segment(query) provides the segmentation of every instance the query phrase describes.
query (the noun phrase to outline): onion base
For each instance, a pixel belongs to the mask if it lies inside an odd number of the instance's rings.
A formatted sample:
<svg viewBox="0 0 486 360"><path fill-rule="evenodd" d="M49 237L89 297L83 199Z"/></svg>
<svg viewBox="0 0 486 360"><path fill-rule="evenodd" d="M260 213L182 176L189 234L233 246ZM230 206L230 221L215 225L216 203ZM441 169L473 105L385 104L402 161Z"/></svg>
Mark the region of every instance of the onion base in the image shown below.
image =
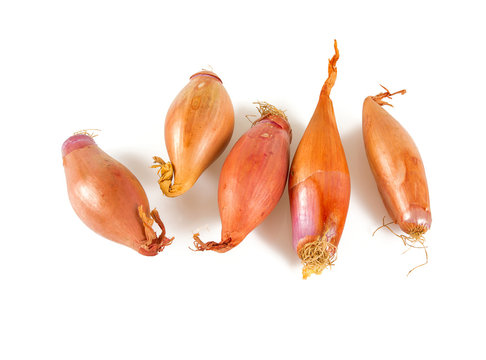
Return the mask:
<svg viewBox="0 0 486 360"><path fill-rule="evenodd" d="M193 243L196 249L192 249L190 250L197 251L203 251L212 250L218 252L223 253L233 248L235 246L230 243L232 242L232 238L231 237L224 240L218 243L219 242L210 241L206 243L203 242L199 237L199 233L197 233L193 235L194 243Z"/></svg>
<svg viewBox="0 0 486 360"><path fill-rule="evenodd" d="M159 216L158 211L155 209L151 211L150 216L147 216L144 211L142 204L138 208L139 217L141 218L144 228L145 235L146 237L143 242L139 245L138 252L143 255L148 256L153 256L160 252L164 250L165 247L171 244L174 238L168 238L164 235L166 234L165 227ZM161 230L161 233L158 237L152 227L154 221L157 223Z"/></svg>
<svg viewBox="0 0 486 360"><path fill-rule="evenodd" d="M407 230L406 234L397 234L389 225L397 223L394 221L385 224L385 217L383 217L383 225L379 226L373 233L373 237L377 231L382 228L386 228L393 234L402 240L403 243L407 248L406 252L412 248L420 248L424 250L425 256L425 262L412 268L407 274L408 277L411 272L418 268L428 264L428 257L427 246L425 245L425 241L424 234L429 230L426 226L419 224L410 224L407 226Z"/></svg>
<svg viewBox="0 0 486 360"><path fill-rule="evenodd" d="M175 197L183 193L181 185L172 184L172 180L174 175L174 171L171 162L166 162L161 158L157 156L153 156L154 164L150 167L154 168L158 168L157 173L159 177L158 182L159 186L161 190L166 196L171 197Z"/></svg>
<svg viewBox="0 0 486 360"><path fill-rule="evenodd" d="M312 274L321 274L324 269L328 267L332 267L337 257L336 255L337 247L328 241L326 234L325 234L317 238L317 240L305 243L298 251L298 255L303 265L302 273L305 280Z"/></svg>

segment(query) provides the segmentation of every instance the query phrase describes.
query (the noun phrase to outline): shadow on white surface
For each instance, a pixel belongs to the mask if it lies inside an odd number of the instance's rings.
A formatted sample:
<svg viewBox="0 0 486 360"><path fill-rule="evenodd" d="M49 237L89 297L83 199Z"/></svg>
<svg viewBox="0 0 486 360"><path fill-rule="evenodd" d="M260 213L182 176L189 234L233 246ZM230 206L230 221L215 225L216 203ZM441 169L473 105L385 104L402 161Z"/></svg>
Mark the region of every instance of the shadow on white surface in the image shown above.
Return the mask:
<svg viewBox="0 0 486 360"><path fill-rule="evenodd" d="M346 154L351 180L351 196L355 198L361 206L378 226L381 224L383 218L387 213L379 193L366 156L362 134L361 125L361 120L356 120L357 126L353 129L343 134L342 139L343 146Z"/></svg>
<svg viewBox="0 0 486 360"><path fill-rule="evenodd" d="M156 171L150 167L152 159L149 155L138 152L136 150L130 151L122 150L118 151L116 150L109 156L112 156L118 161L128 168L137 178L143 186L149 197L149 201L151 200L149 194L152 189L159 188L157 182Z"/></svg>
<svg viewBox="0 0 486 360"><path fill-rule="evenodd" d="M235 143L251 126L250 122L246 120L245 115L256 113L256 109L250 104L242 106L235 105L235 126L232 138L228 146L220 157L204 171L194 186L185 193L176 198L165 198L165 203L170 203L170 214L166 215L171 218L171 221L177 230L184 230L186 233L179 236L180 240L190 246L192 245L192 239L187 233L201 231L203 236L202 241L213 241L220 242L220 237L221 225L217 200L218 198L218 185L221 169L226 158ZM150 182L154 182L153 175L149 175L146 179Z"/></svg>
<svg viewBox="0 0 486 360"><path fill-rule="evenodd" d="M271 213L256 230L261 238L281 255L285 258L289 265L298 265L300 261L292 245L292 228L288 190L288 180L280 200L277 205ZM310 120L304 121L298 121L298 119L292 119L287 113L292 129L292 141L290 147L290 163L292 162L295 151L299 143L307 125Z"/></svg>
<svg viewBox="0 0 486 360"><path fill-rule="evenodd" d="M281 255L291 265L298 265L300 262L298 257L292 246L292 232L289 201L288 190L286 187L280 201L271 213L255 231L256 231L259 237Z"/></svg>

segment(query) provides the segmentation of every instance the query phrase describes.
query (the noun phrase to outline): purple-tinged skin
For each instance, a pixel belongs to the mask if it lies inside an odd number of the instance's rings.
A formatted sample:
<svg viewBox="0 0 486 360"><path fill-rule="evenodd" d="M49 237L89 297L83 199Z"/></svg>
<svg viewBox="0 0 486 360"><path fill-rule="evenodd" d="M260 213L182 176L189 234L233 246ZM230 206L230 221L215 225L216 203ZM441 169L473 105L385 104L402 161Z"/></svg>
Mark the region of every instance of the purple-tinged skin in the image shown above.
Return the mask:
<svg viewBox="0 0 486 360"><path fill-rule="evenodd" d="M62 148L62 156L64 157L73 151L84 147L90 145L96 145L96 144L92 137L82 134L77 134L79 135L74 135L70 137L63 143Z"/></svg>

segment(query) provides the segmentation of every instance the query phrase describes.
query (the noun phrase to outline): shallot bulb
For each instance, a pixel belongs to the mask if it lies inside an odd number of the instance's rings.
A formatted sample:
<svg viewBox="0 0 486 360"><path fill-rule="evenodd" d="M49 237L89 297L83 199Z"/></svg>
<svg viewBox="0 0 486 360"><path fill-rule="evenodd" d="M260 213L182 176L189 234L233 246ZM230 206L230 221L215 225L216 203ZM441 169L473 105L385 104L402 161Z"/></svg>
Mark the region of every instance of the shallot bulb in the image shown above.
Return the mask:
<svg viewBox="0 0 486 360"><path fill-rule="evenodd" d="M166 162L157 156L153 157L155 164L151 167L158 168L159 180L159 185L162 191L166 196L173 197L179 196L191 188L206 168L214 162L222 153L230 141L234 127L234 110L229 96L222 84L221 79L211 71L201 71L191 76L189 82L181 91L173 101L168 111L165 122L165 140L170 162Z"/></svg>
<svg viewBox="0 0 486 360"><path fill-rule="evenodd" d="M317 106L298 146L291 165L288 185L291 212L293 245L303 265L303 277L307 278L312 273L319 274L327 267L332 266L336 258L337 248L342 234L346 219L350 197L350 178L346 159L336 122L332 102L329 96L337 75L336 63L339 58L339 53L336 41L334 42L335 54L329 62L328 71L329 75L322 88Z"/></svg>
<svg viewBox="0 0 486 360"><path fill-rule="evenodd" d="M163 250L165 246L170 244L172 240L165 237L165 228L155 208L149 215L149 204L145 191L135 176L123 165L100 149L91 136L84 134L77 134L70 137L63 143L62 148L63 163L65 172L69 199L74 210L80 219L91 229L103 237L132 248L143 255L152 256ZM155 220L162 230L161 235L157 236L152 227Z"/></svg>
<svg viewBox="0 0 486 360"><path fill-rule="evenodd" d="M289 148L291 140L291 128L284 113L273 106L266 103L260 103L260 118L254 122L252 127L238 140L230 152L223 165L219 180L218 195L218 203L222 226L221 239L219 243L214 241L203 243L199 238L199 234L194 235L194 244L198 250L211 250L222 253L234 248L255 228L268 216L277 204L284 190L287 178L289 163Z"/></svg>
<svg viewBox="0 0 486 360"><path fill-rule="evenodd" d="M418 242L425 249L423 236L431 227L431 215L429 194L424 166L417 147L409 134L382 106L390 104L382 100L398 93L404 94L405 90L391 94L385 87L386 91L375 96L370 96L364 99L362 124L364 143L368 160L380 194L387 210L392 219L407 235L399 235L407 246Z"/></svg>

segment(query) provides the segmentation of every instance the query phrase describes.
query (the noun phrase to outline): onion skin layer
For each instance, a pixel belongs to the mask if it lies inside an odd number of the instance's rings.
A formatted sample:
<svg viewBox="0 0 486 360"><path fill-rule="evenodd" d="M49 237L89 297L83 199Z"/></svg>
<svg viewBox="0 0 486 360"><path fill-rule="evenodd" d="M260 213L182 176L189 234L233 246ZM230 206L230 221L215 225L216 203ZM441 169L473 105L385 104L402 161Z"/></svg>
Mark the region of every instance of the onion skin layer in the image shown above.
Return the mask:
<svg viewBox="0 0 486 360"><path fill-rule="evenodd" d="M69 199L74 210L80 219L91 229L103 237L132 248L141 254L149 256L155 255L173 240L165 238L165 230L155 210L151 214L162 227L162 235L157 237L151 227L153 221L148 213L149 203L145 191L135 176L123 165L100 149L91 137L87 135L74 135L67 139L62 147L63 162L66 178Z"/></svg>
<svg viewBox="0 0 486 360"><path fill-rule="evenodd" d="M335 65L340 55L335 42L336 55L329 62L329 77L322 88L318 104L299 144L290 167L289 183L288 187L292 221L292 235L294 248L303 262L303 275L306 279L312 273L320 274L324 268L332 265L345 224L350 198L350 177L345 155L336 123L332 102L329 95L336 78L337 71Z"/></svg>
<svg viewBox="0 0 486 360"><path fill-rule="evenodd" d="M195 235L195 245L198 250L211 250L223 253L235 247L270 214L277 204L285 188L289 164L289 148L291 140L291 128L284 114L262 113L262 117L238 140L230 152L223 165L218 186L218 204L222 224L221 243L213 242L204 243Z"/></svg>
<svg viewBox="0 0 486 360"><path fill-rule="evenodd" d="M424 166L417 147L409 134L382 106L386 104L381 98L393 95L388 92L372 97L368 97L364 100L362 125L364 142L368 161L377 184L378 189L388 213L404 232L415 238L421 236L431 228L431 215L429 195Z"/></svg>
<svg viewBox="0 0 486 360"><path fill-rule="evenodd" d="M159 183L161 189L166 196L172 197L179 196L191 188L206 168L210 166L222 153L230 141L234 127L234 110L229 96L222 84L220 78L210 71L202 71L191 76L189 83L183 88L173 101L168 111L165 122L165 142L171 163L166 163L158 157L153 158L161 165L154 165L161 167Z"/></svg>

